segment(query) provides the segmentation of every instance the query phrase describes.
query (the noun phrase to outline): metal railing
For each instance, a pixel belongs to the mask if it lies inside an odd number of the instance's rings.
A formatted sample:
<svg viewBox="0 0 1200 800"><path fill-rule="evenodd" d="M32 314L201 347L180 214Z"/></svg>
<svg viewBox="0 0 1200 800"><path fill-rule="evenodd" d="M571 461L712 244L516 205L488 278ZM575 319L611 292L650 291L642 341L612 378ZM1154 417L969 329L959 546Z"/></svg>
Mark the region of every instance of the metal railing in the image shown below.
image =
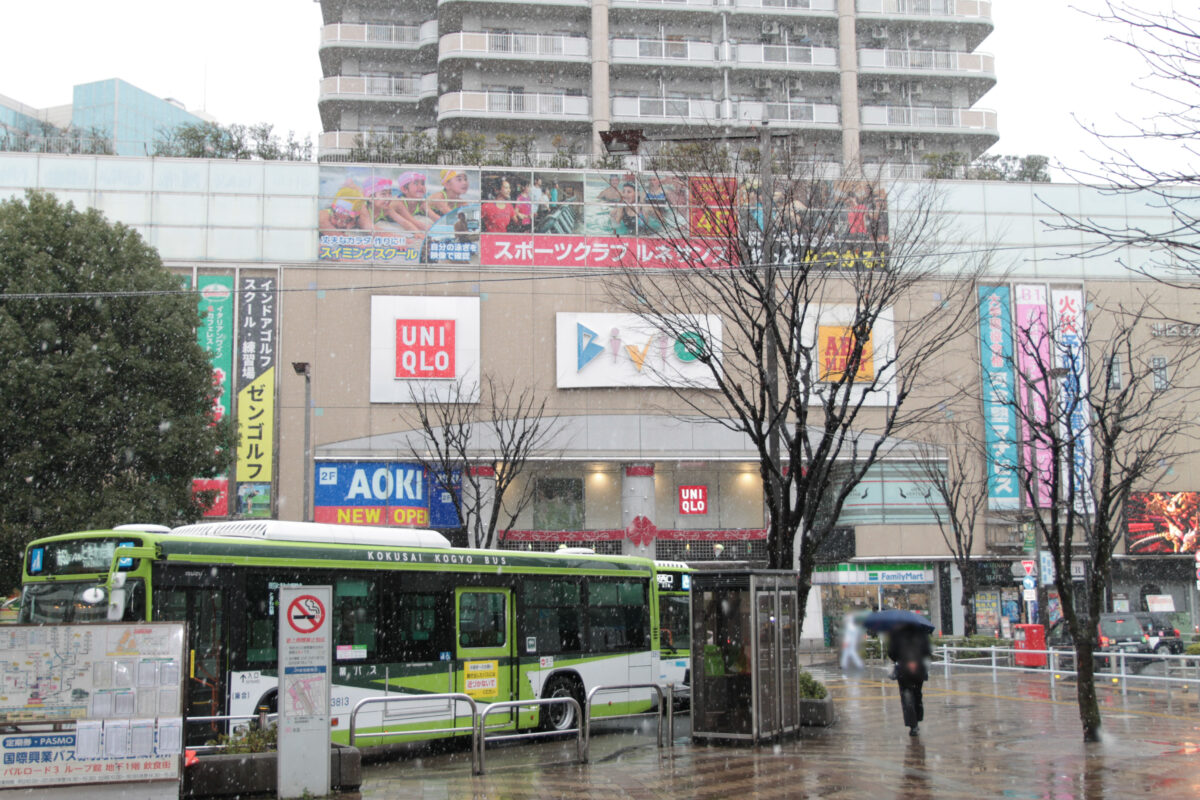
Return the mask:
<svg viewBox="0 0 1200 800"><path fill-rule="evenodd" d="M639 717L654 715L658 716L657 733L657 743L659 748L664 748L663 727L663 717L666 716L667 738L668 746L673 746L674 736L674 685L668 683L665 694L662 686L653 683L608 686L596 686L589 693L586 699L587 721L585 736L585 756L590 743L590 735L593 701L597 694L613 691L625 691L633 689L653 689L658 697L657 710L620 715L604 716L604 720Z"/></svg>
<svg viewBox="0 0 1200 800"><path fill-rule="evenodd" d="M995 646L975 647L938 646L935 650L935 659L939 653L942 660L933 662L942 666L945 678L949 678L953 668L990 671L994 683L1001 672L1049 674L1052 689L1064 675L1078 675L1074 665L1075 651L1071 649L1051 648L1042 650L1009 648ZM1172 687L1182 685L1187 691L1193 686L1200 688L1200 656L1116 651L1098 651L1093 654L1093 662L1099 667L1094 672L1094 676L1112 679L1119 683L1122 695L1127 694L1129 685L1134 682L1165 685L1169 700ZM1046 656L1042 665L1024 665L1019 663L1022 657L1031 657ZM1146 674L1146 670L1155 663L1163 663L1163 675ZM971 658L956 658L957 654L971 653Z"/></svg>
<svg viewBox="0 0 1200 800"><path fill-rule="evenodd" d="M517 739L530 739L572 733L576 733L576 744L578 763L588 763L585 731L588 724L581 706L576 698L570 696L532 699L500 702L489 705L480 715L475 738L475 748L478 753L478 764L475 774L483 774L485 769L485 752L487 742ZM577 722L575 728L566 728L547 731L529 731L521 733L496 735L491 737L486 736L485 720L487 716L497 710L518 709L523 707L556 705L557 704L568 704L574 708Z"/></svg>
<svg viewBox="0 0 1200 800"><path fill-rule="evenodd" d="M401 735L430 735L467 732L466 728L459 726L419 729L390 730L384 725L378 731L358 733L358 717L361 710L371 705L422 701L466 702L471 706L472 764L473 774L479 775L485 772L485 751L487 742L518 739L533 739L575 733L578 763L588 763L590 745L591 711L595 695L606 692L651 689L657 693L659 707L653 711L601 717L606 720L658 715L657 743L659 748L672 746L674 738L673 685L668 685L666 691L657 684L630 684L593 687L582 706L576 698L568 696L538 699L529 699L492 703L481 711L477 702L468 695L460 693L421 695L389 695L366 698L358 702L351 711L348 739L349 746L356 746L360 739L380 738ZM575 710L576 727L544 731L538 730L488 735L487 716L500 711L532 707L568 704ZM663 726L664 707L665 711L667 735L664 743ZM192 718L201 721L229 718ZM501 724L493 726L493 730L503 728Z"/></svg>

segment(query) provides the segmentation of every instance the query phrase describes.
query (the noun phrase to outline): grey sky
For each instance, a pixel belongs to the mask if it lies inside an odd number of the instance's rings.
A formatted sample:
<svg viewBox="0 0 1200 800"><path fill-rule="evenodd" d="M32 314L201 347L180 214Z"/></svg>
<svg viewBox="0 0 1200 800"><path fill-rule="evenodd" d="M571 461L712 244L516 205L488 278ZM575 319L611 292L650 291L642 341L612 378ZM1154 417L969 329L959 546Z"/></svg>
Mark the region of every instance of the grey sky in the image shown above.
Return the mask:
<svg viewBox="0 0 1200 800"><path fill-rule="evenodd" d="M175 97L191 109L203 108L223 123L271 121L281 135L292 129L302 138L321 129L315 103L320 75L317 52L321 21L319 6L310 0L211 0L201 5L149 0L122 0L118 3L60 0L54 3L5 3L0 31L0 93L37 107L70 103L73 84L118 76L156 95ZM1042 153L1077 167L1088 163L1083 153L1098 153L1101 147L1075 122L1075 117L1111 130L1117 125L1117 113L1139 120L1154 111L1153 99L1130 84L1147 70L1129 49L1104 39L1120 31L1093 21L1061 0L994 0L992 8L996 31L979 48L995 56L999 83L977 105L998 111L1001 140L992 151L1004 154ZM1138 0L1142 7L1171 8L1170 0ZM1101 0L1080 0L1075 5L1093 9L1101 7Z"/></svg>

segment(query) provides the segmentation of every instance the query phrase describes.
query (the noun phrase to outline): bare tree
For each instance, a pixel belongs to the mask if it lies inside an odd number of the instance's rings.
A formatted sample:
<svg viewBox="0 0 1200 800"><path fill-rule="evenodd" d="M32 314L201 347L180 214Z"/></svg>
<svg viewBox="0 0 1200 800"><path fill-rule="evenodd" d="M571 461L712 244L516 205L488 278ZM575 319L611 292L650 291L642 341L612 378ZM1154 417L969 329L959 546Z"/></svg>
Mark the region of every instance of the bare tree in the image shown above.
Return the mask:
<svg viewBox="0 0 1200 800"><path fill-rule="evenodd" d="M1111 23L1120 32L1108 38L1129 47L1142 58L1150 73L1138 84L1161 104L1161 111L1147 120L1124 120L1124 130L1106 131L1090 128L1104 150L1092 169L1073 171L1083 181L1112 183L1114 193L1137 191L1148 195L1148 205L1162 207L1161 224L1134 223L1055 208L1063 220L1057 227L1088 233L1093 253L1116 253L1126 268L1171 284L1200 278L1200 215L1196 210L1196 193L1200 185L1200 58L1200 17L1183 14L1174 8L1164 12L1145 10L1134 3L1105 1L1105 11L1092 16ZM1134 152L1133 145L1150 140L1172 147L1172 156L1163 162L1151 164ZM1133 262L1120 251L1122 247L1135 246Z"/></svg>
<svg viewBox="0 0 1200 800"><path fill-rule="evenodd" d="M531 483L517 483L533 454L543 454L557 433L556 420L545 416L545 398L539 399L531 388L516 389L515 380L504 382L485 375L479 388L460 379L450 385L446 396L422 389L412 397L425 447L410 439L410 453L438 483L438 488L454 498L470 547L488 548L497 546L497 531L510 529L532 498ZM514 486L524 487L514 492Z"/></svg>
<svg viewBox="0 0 1200 800"><path fill-rule="evenodd" d="M818 548L831 535L848 496L906 428L927 416L936 403L918 392L925 388L944 401L943 387L928 387L942 357L972 324L974 280L987 253L956 248L934 186L913 184L890 193L875 181L823 178L814 159L789 142L762 159L754 149L693 148L688 157L667 160L673 171L641 175L645 200L637 210L614 209L614 217L640 214L638 229L658 238L653 247L639 246L637 263L608 280L611 301L643 319L669 345L702 367L703 381L662 376L688 410L746 436L756 453L768 511L768 563L771 568L799 569L800 591L807 597ZM672 199L671 182L688 184L689 208ZM651 269L665 253L671 269Z"/></svg>
<svg viewBox="0 0 1200 800"><path fill-rule="evenodd" d="M962 608L966 636L977 632L973 607L976 585L976 575L972 559L974 550L976 525L987 506L987 485L982 469L980 448L966 425L951 419L934 427L930 440L917 444L918 456L913 468L913 481L923 493L926 504L934 517L940 533L961 575L962 583Z"/></svg>
<svg viewBox="0 0 1200 800"><path fill-rule="evenodd" d="M1110 574L1112 556L1125 529L1126 506L1132 490L1155 485L1182 456L1195 451L1196 435L1190 405L1197 395L1197 386L1166 382L1161 358L1168 357L1175 375L1188 376L1200 359L1200 346L1193 340L1146 343L1149 325L1158 318L1152 298L1104 308L1096 297L1088 297L1089 319L1073 316L1070 324L1032 316L1017 321L1015 354L1023 388L1010 399L1022 430L1023 468L1018 471L1020 485L1039 539L1052 558L1063 617L1074 644L1078 703L1085 741L1098 741L1101 723L1095 688L1093 632L1097 629ZM1071 561L1081 555L1090 564L1082 591L1072 579Z"/></svg>

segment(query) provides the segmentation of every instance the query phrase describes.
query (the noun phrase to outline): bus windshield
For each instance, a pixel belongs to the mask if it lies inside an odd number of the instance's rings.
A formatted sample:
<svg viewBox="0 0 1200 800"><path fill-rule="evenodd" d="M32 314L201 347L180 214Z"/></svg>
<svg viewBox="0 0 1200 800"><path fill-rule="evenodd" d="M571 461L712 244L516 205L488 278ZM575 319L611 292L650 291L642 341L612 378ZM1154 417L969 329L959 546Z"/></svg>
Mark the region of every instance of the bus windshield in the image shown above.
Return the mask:
<svg viewBox="0 0 1200 800"><path fill-rule="evenodd" d="M101 602L89 602L84 599L84 593L96 585L86 582L28 583L23 589L19 622L23 624L53 624L107 622L107 593ZM144 589L141 580L134 579L127 582L124 621L137 621L145 618Z"/></svg>

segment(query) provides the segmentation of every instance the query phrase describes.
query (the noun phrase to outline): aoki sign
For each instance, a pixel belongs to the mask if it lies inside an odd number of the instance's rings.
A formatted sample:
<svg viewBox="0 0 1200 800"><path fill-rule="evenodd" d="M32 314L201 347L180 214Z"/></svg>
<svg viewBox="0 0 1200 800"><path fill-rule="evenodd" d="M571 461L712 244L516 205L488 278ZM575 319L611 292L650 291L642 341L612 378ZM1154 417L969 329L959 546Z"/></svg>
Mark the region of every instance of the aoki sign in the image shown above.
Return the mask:
<svg viewBox="0 0 1200 800"><path fill-rule="evenodd" d="M376 296L371 300L371 351L370 400L374 403L411 403L414 397L447 400L454 394L456 381L460 381L467 400L478 401L480 339L479 298L412 297Z"/></svg>
<svg viewBox="0 0 1200 800"><path fill-rule="evenodd" d="M715 315L700 315L694 318L669 317L665 326L632 314L578 313L564 312L556 314L557 387L564 388L620 387L670 387L711 389L717 386L710 369L698 360L701 355L711 353L719 359L721 350L721 319ZM670 328L674 333L663 332L662 328Z"/></svg>

